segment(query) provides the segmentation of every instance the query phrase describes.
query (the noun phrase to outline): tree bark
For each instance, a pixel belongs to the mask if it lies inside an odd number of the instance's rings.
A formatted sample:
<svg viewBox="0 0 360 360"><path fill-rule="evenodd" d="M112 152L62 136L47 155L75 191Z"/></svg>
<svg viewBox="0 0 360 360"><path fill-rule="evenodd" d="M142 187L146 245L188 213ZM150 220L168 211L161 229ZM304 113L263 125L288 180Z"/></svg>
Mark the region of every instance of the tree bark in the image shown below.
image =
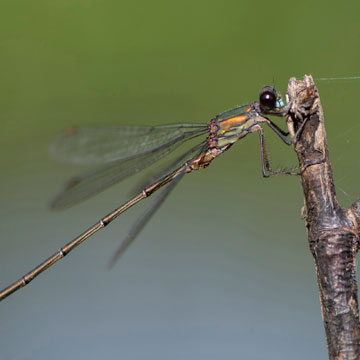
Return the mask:
<svg viewBox="0 0 360 360"><path fill-rule="evenodd" d="M356 276L356 255L359 243L360 201L355 202L350 208L345 209L340 206L336 197L325 132L323 112L320 101L318 91L311 76L305 76L303 80L290 79L288 87L287 97L288 103L287 122L301 169L301 179L305 200L303 215L306 224L310 249L314 258L320 295L322 314L325 328L329 358L338 360L343 359L360 359L360 331Z"/></svg>

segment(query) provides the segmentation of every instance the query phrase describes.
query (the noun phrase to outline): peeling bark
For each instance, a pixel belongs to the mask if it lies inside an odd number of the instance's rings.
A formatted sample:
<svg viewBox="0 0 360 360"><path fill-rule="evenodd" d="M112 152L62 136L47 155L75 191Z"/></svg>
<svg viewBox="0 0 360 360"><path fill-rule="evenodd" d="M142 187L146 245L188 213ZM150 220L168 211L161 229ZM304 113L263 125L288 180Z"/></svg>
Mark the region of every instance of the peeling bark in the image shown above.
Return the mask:
<svg viewBox="0 0 360 360"><path fill-rule="evenodd" d="M311 76L305 76L303 81L290 78L287 95L288 103L287 124L293 140L301 169L301 179L305 201L303 216L306 223L309 244L315 263L328 349L330 359L360 359L360 331L356 277L356 261L355 257L358 250L359 238L360 208L360 200L354 203L349 209L345 209L340 206L336 197L332 171L330 163L325 130L323 113L318 92Z"/></svg>

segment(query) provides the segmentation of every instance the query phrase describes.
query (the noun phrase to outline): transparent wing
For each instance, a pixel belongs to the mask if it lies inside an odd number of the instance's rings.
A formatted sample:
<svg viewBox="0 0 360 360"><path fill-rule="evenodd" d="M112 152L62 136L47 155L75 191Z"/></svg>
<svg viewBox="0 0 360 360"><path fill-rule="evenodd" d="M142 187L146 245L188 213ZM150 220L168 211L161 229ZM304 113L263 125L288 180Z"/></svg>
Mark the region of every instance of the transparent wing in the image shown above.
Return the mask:
<svg viewBox="0 0 360 360"><path fill-rule="evenodd" d="M202 124L178 124L174 125L151 127L128 126L89 128L70 128L63 133L59 135L51 145L49 150L52 156L61 161L79 164L98 164L131 158L150 152L165 144L169 143L182 136L186 137L190 133L198 131L201 132L206 132L206 125Z"/></svg>
<svg viewBox="0 0 360 360"><path fill-rule="evenodd" d="M184 142L196 136L203 135L197 131L195 134L188 134L188 136L181 135L159 148L139 156L123 160L112 162L92 171L74 177L67 183L65 187L53 201L51 205L53 209L59 209L71 206L92 196L106 189L112 185L145 168L151 165L173 151Z"/></svg>
<svg viewBox="0 0 360 360"><path fill-rule="evenodd" d="M134 196L140 192L145 188L158 181L163 177L170 173L182 165L187 161L192 158L199 155L200 153L205 152L208 146L206 141L195 146L183 153L174 160L172 160L170 164L164 165L160 168L155 169L151 173L147 172L145 176L139 180L129 192L129 196Z"/></svg>
<svg viewBox="0 0 360 360"><path fill-rule="evenodd" d="M180 174L172 180L152 203L150 207L142 214L132 226L129 232L122 240L119 247L113 255L109 263L109 267L110 269L134 240L146 225L154 214L160 207L174 188L180 181L185 174L185 172ZM200 154L205 150L207 143L205 142L186 152L174 161L171 165L161 169L152 179L152 181L147 180L147 186L158 181L167 174L171 172L180 166L186 161L196 155ZM146 187L144 186L138 191L140 191Z"/></svg>
<svg viewBox="0 0 360 360"><path fill-rule="evenodd" d="M179 182L185 174L185 172L179 174L173 181L169 183L152 204L133 225L127 235L123 238L119 247L113 255L109 263L109 268L111 268L120 257L134 240L141 231L146 225L154 214L159 208L166 199L170 193Z"/></svg>

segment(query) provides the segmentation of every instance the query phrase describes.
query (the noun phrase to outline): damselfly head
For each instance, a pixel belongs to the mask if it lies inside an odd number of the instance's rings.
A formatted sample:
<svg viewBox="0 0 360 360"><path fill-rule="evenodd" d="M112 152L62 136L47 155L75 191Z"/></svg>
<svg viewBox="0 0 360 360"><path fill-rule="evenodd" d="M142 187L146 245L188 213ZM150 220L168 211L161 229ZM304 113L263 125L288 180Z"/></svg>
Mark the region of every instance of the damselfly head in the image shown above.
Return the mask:
<svg viewBox="0 0 360 360"><path fill-rule="evenodd" d="M278 95L274 87L270 86L265 86L260 92L259 97L259 101L261 109L265 112L268 112L275 109L282 108L284 105L283 101L280 95Z"/></svg>

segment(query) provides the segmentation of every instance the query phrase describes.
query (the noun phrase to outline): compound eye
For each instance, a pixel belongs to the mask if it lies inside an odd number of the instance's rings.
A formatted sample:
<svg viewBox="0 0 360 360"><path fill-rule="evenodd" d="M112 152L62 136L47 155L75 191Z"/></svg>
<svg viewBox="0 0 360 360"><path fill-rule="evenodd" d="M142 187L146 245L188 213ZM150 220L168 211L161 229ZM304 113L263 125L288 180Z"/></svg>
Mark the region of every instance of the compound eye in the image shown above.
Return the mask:
<svg viewBox="0 0 360 360"><path fill-rule="evenodd" d="M277 95L274 88L270 87L264 87L260 93L259 99L261 107L266 110L271 110L275 108L276 106L277 99Z"/></svg>

